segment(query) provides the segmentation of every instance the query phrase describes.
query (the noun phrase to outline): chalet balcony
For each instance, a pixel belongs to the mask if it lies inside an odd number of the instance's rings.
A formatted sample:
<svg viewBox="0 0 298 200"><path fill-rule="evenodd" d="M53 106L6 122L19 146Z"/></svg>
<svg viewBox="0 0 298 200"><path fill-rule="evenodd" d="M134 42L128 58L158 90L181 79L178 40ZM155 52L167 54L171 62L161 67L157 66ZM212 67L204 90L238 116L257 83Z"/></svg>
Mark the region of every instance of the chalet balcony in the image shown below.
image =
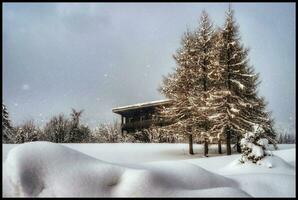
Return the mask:
<svg viewBox="0 0 298 200"><path fill-rule="evenodd" d="M145 128L149 128L151 125L155 125L160 126L167 124L168 122L164 120L157 120L147 119L149 120L145 120L133 122L128 122L124 124L122 124L122 130L140 130Z"/></svg>

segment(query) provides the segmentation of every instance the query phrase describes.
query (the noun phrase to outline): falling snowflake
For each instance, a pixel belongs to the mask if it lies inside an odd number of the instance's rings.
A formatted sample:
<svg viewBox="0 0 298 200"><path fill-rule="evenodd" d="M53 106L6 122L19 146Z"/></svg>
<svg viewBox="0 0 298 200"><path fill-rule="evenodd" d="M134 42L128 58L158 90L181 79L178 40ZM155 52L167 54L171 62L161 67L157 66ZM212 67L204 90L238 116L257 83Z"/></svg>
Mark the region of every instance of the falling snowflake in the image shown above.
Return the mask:
<svg viewBox="0 0 298 200"><path fill-rule="evenodd" d="M293 119L291 115L289 118L289 120L292 120Z"/></svg>
<svg viewBox="0 0 298 200"><path fill-rule="evenodd" d="M29 90L30 89L30 85L26 84L23 84L22 86L22 90Z"/></svg>

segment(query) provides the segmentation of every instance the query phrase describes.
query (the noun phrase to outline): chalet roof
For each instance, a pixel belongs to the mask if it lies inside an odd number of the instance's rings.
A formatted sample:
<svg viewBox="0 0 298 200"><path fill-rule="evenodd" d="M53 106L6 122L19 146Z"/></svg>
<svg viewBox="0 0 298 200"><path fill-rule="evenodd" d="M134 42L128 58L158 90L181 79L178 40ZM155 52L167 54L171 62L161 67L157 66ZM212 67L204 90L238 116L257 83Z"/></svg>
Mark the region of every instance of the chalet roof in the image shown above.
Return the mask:
<svg viewBox="0 0 298 200"><path fill-rule="evenodd" d="M129 105L120 107L114 108L111 110L115 113L118 113L119 114L126 111L139 109L147 107L151 107L156 106L168 104L173 101L170 99L165 99L163 100L159 100L148 102L141 103Z"/></svg>

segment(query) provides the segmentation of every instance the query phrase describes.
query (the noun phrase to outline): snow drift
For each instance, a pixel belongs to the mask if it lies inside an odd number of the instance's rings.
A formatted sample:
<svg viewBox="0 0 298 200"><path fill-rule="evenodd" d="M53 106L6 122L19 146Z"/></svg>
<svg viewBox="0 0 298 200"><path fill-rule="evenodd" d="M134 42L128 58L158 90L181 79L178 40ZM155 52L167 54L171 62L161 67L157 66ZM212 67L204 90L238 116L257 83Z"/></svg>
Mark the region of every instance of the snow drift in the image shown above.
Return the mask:
<svg viewBox="0 0 298 200"><path fill-rule="evenodd" d="M3 176L3 196L8 197L135 197L243 197L251 196L256 197L295 197L295 168L291 163L295 163L295 146L290 149L283 149L272 153L283 157L274 156L265 158L264 163L271 163L273 167L259 166L251 163L239 164L240 155L222 156L203 158L183 156L183 149L187 145L177 144L70 144L58 144L46 142L32 142L19 145L9 146L4 145L5 157ZM134 151L139 155L148 155L146 159L139 156L134 157ZM127 154L126 159L122 158Z"/></svg>
<svg viewBox="0 0 298 200"><path fill-rule="evenodd" d="M109 163L93 158L74 150L61 145L47 142L34 142L17 146L8 153L7 159L4 165L4 196L21 196L28 197L32 196L37 197L49 196L62 197L102 197L159 196L235 196L242 197L249 195L237 188L237 183L230 179L210 172L192 164L171 161L158 164L138 165L122 165Z"/></svg>

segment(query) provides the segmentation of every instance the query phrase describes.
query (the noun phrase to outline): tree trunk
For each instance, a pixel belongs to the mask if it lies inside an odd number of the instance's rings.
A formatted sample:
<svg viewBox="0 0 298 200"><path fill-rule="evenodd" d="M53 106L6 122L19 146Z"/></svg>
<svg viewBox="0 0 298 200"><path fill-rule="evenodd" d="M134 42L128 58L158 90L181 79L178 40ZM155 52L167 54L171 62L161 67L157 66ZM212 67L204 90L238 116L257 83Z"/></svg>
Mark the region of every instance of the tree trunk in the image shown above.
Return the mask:
<svg viewBox="0 0 298 200"><path fill-rule="evenodd" d="M227 155L231 155L231 142L230 144L231 140L230 142L231 136L230 130L227 131L226 139L226 143Z"/></svg>
<svg viewBox="0 0 298 200"><path fill-rule="evenodd" d="M205 138L204 145L204 156L208 157L208 142Z"/></svg>
<svg viewBox="0 0 298 200"><path fill-rule="evenodd" d="M240 153L241 153L241 149L239 141L236 145L237 149L237 152Z"/></svg>
<svg viewBox="0 0 298 200"><path fill-rule="evenodd" d="M193 149L193 141L192 134L189 134L189 152L192 156L194 154Z"/></svg>
<svg viewBox="0 0 298 200"><path fill-rule="evenodd" d="M218 142L218 153L221 154L222 154L221 141L220 139Z"/></svg>
<svg viewBox="0 0 298 200"><path fill-rule="evenodd" d="M239 142L240 138L238 136L237 138L237 142L236 146L238 154L239 153L241 153L241 151L240 140Z"/></svg>

